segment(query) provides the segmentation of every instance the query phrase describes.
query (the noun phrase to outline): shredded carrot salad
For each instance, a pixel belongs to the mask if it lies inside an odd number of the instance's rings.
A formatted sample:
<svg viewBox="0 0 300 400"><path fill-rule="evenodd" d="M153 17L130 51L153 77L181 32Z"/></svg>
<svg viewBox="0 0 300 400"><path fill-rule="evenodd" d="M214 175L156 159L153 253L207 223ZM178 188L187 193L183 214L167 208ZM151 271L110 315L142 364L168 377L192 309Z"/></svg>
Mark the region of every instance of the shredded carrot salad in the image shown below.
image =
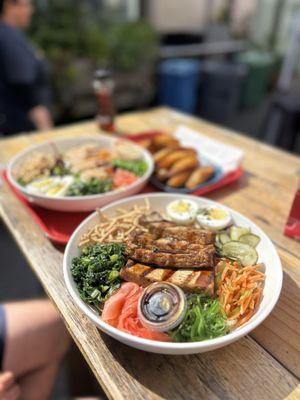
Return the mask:
<svg viewBox="0 0 300 400"><path fill-rule="evenodd" d="M261 300L263 290L263 286L265 278L265 274L259 271L260 265L241 267L238 263L227 260L221 260L216 267L217 285L217 293L221 305L232 327L238 327L244 324L252 317L258 306Z"/></svg>

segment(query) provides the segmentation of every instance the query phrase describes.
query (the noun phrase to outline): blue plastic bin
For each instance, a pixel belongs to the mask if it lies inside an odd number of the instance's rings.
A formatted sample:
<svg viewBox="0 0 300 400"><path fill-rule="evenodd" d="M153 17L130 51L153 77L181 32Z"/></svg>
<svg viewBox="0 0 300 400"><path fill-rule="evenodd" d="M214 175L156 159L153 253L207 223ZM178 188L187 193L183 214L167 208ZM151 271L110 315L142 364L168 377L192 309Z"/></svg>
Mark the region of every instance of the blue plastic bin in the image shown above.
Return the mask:
<svg viewBox="0 0 300 400"><path fill-rule="evenodd" d="M187 59L173 59L162 62L159 67L159 103L165 105L175 108L188 113L193 113L196 111L198 90L200 63L199 61Z"/></svg>
<svg viewBox="0 0 300 400"><path fill-rule="evenodd" d="M236 115L239 107L240 97L243 84L247 76L248 69L245 65L227 61L213 60L204 61L201 66L201 81L199 87L199 115L211 121L221 123L227 122Z"/></svg>

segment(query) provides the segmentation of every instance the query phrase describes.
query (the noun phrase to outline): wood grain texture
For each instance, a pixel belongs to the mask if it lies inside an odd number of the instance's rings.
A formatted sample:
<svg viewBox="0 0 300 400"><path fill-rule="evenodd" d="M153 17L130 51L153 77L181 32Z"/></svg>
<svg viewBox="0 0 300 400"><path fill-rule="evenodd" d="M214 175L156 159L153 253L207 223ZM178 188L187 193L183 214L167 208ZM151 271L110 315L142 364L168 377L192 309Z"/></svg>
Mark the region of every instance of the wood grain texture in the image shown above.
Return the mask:
<svg viewBox="0 0 300 400"><path fill-rule="evenodd" d="M300 244L283 236L282 232L296 188L300 170L300 162L298 158L209 124L167 109L159 109L153 111L122 116L118 120L118 128L123 131L135 133L147 130L162 129L170 132L180 125L187 125L209 136L240 147L247 151L244 163L245 175L241 181L208 196L234 208L255 221L273 240L279 251L285 271L283 292L277 307L268 319L248 337L223 349L200 355L190 356L163 356L146 353L129 348L98 332L74 304L66 290L62 275L62 255L44 236L40 229L10 192L4 184L0 189L0 213L46 291L62 315L68 328L109 398L120 399L245 399L249 393L253 399L299 399L299 382L296 376L300 377L300 322L299 318L300 300L300 271L299 267ZM85 123L60 129L44 134L25 135L0 141L0 163L5 163L17 152L31 144L55 137L96 134L97 130L95 123Z"/></svg>

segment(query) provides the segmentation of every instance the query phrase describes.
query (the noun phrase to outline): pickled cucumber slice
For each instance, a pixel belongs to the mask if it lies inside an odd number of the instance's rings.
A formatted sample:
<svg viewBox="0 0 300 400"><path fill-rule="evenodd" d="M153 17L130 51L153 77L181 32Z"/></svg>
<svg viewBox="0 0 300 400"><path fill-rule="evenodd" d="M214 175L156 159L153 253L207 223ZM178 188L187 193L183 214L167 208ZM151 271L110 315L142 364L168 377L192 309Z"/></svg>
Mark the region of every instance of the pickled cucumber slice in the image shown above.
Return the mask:
<svg viewBox="0 0 300 400"><path fill-rule="evenodd" d="M220 239L220 235L218 233L215 238L215 245L218 249L222 249L223 244L222 243Z"/></svg>
<svg viewBox="0 0 300 400"><path fill-rule="evenodd" d="M232 226L229 231L230 237L232 241L238 241L241 236L246 234L250 233L250 229L245 227L242 227Z"/></svg>
<svg viewBox="0 0 300 400"><path fill-rule="evenodd" d="M239 240L238 240L239 242L247 244L255 248L256 248L260 241L260 237L254 234L250 233L248 234L247 234L240 236Z"/></svg>
<svg viewBox="0 0 300 400"><path fill-rule="evenodd" d="M222 250L222 256L227 257L230 259L236 259L240 261L243 266L249 266L254 265L256 264L258 259L258 255L254 247L253 247L248 244L239 242L240 241L231 241L224 244Z"/></svg>
<svg viewBox="0 0 300 400"><path fill-rule="evenodd" d="M231 241L231 240L230 236L226 233L220 233L219 235L219 239L222 244L224 244L230 241Z"/></svg>

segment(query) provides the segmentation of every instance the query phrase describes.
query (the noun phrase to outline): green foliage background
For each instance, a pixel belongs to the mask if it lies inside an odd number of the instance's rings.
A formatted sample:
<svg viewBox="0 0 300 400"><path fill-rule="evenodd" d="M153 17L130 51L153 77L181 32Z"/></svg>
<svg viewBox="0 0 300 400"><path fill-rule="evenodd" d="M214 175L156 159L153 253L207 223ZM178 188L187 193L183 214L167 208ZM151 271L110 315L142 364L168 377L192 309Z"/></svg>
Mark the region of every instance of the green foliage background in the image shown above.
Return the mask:
<svg viewBox="0 0 300 400"><path fill-rule="evenodd" d="M34 0L35 13L28 33L32 41L44 54L50 65L54 111L57 120L69 121L79 117L78 111L74 111L74 101L72 93L76 92L76 109L79 109L89 92L92 96L91 83L94 70L100 67L109 67L117 74L124 71L130 74L146 66L153 66L157 55L158 46L156 34L146 21L129 22L125 20L123 10L109 9L103 5L102 0ZM83 72L88 75L82 76Z"/></svg>
<svg viewBox="0 0 300 400"><path fill-rule="evenodd" d="M128 22L121 19L118 13L108 12L102 7L93 8L88 1L78 0L47 0L42 7L40 1L36 0L36 10L30 32L31 38L45 53L52 63L68 64L73 58L85 58L98 65L109 66L115 69L125 71L133 70L154 60L157 53L157 40L154 32L148 23L144 21Z"/></svg>

